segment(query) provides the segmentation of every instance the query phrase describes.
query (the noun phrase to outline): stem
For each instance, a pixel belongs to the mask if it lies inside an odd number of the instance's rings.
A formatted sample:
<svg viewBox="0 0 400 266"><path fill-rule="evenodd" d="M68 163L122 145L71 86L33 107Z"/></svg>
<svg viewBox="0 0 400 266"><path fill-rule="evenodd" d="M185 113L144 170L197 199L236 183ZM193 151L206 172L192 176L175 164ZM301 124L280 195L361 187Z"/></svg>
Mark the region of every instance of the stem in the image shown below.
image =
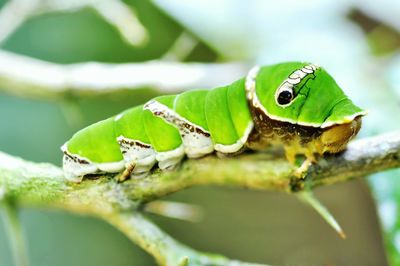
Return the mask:
<svg viewBox="0 0 400 266"><path fill-rule="evenodd" d="M105 217L104 219L116 227L130 239L151 254L157 261L161 265L173 266L180 265L211 265L220 266L227 265L248 266L263 266L259 264L248 263L230 260L220 255L199 252L181 244L174 239L167 235L160 229L141 214L136 212L124 212Z"/></svg>
<svg viewBox="0 0 400 266"><path fill-rule="evenodd" d="M6 225L9 238L10 245L14 260L16 266L29 266L29 259L24 237L22 228L18 214L17 208L13 204L6 202L3 206L3 217Z"/></svg>

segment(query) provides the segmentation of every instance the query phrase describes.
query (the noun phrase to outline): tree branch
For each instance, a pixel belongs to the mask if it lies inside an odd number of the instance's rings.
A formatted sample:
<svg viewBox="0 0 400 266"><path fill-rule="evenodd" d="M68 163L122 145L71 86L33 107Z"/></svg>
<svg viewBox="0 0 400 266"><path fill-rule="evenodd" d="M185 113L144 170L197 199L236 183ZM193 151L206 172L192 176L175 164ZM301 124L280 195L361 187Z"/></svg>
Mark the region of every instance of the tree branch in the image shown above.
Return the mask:
<svg viewBox="0 0 400 266"><path fill-rule="evenodd" d="M220 159L214 156L209 156L196 160L186 160L176 171L156 171L146 178L118 183L110 176L103 176L95 180L86 180L79 184L70 183L64 179L62 169L50 164L29 162L0 152L0 193L3 198L9 199L20 205L34 207L41 206L57 208L100 217L117 227L131 239L155 257L161 265L186 265L185 255L190 264L211 265L228 265L231 261L218 255L211 255L197 252L177 242L143 217L136 209L140 204L195 185L211 184L250 188L260 190L275 190L289 192L305 189L312 189L318 186L340 182L396 167L400 167L400 131L363 139L350 143L346 151L338 155L327 155L310 168L304 180L296 179L292 174L295 168L284 159L272 153L250 153L231 158ZM237 265L247 265L236 261Z"/></svg>
<svg viewBox="0 0 400 266"><path fill-rule="evenodd" d="M186 63L155 61L140 63L111 64L101 63L83 63L67 65L56 64L0 50L0 89L11 94L42 99L56 99L71 95L95 95L103 93L107 93L129 89L136 90L140 93L139 89L150 88L166 93L193 88L207 88L226 84L242 76L246 71L246 66L238 63L215 64L211 63Z"/></svg>
<svg viewBox="0 0 400 266"><path fill-rule="evenodd" d="M25 238L23 232L22 226L18 216L18 211L16 207L10 202L4 202L1 207L3 207L3 213L4 221L6 225L6 230L8 234L9 238L10 245L14 260L16 266L30 266L28 255Z"/></svg>
<svg viewBox="0 0 400 266"><path fill-rule="evenodd" d="M138 19L132 7L119 0L104 0L100 1L84 0L9 0L0 11L0 43L7 39L10 35L29 19L33 17L49 13L58 12L73 12L88 7L97 11L102 18L116 29L127 43L134 46L143 45L149 37L147 31Z"/></svg>
<svg viewBox="0 0 400 266"><path fill-rule="evenodd" d="M144 218L142 214L135 212L124 212L115 215L104 217L105 220L112 224L125 234L125 235L151 254L152 254L160 265L182 266L187 265L198 265L233 266L266 266L266 265L242 262L228 259L220 255L198 252L179 243L162 231L150 221Z"/></svg>

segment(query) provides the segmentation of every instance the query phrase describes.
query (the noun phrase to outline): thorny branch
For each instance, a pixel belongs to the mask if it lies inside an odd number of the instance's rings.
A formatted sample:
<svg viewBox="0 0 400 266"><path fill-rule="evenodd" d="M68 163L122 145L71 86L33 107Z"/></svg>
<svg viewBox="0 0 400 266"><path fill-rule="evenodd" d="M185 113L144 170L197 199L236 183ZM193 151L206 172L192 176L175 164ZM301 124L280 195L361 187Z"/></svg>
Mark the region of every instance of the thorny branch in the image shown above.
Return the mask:
<svg viewBox="0 0 400 266"><path fill-rule="evenodd" d="M272 153L251 153L232 158L219 159L212 155L198 160L187 160L175 171L163 171L156 170L147 178L118 183L110 176L103 176L95 180L86 180L79 184L69 183L64 179L62 170L54 165L28 162L0 152L0 191L4 199L11 199L16 205L32 207L42 206L67 210L99 217L114 225L132 240L154 256L161 265L255 265L229 260L219 255L212 255L198 252L179 243L163 232L139 212L137 208L140 204L192 186L210 184L250 188L260 190L274 190L291 192L344 181L393 168L400 167L400 131L363 139L350 143L347 150L341 154L326 156L310 168L304 180L297 179L292 175L294 167L283 158Z"/></svg>

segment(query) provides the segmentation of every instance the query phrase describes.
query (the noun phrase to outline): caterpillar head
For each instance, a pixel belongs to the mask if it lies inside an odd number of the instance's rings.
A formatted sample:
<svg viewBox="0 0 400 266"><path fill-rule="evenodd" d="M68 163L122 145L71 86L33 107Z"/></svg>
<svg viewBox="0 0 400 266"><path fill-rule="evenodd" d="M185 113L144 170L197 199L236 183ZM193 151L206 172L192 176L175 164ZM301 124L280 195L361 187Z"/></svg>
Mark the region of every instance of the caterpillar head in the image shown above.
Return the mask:
<svg viewBox="0 0 400 266"><path fill-rule="evenodd" d="M261 109L263 113L272 119L297 125L323 129L324 135L320 137L326 147L332 147L326 150L334 152L343 149L345 144L357 133L361 125L361 117L367 113L355 105L344 93L333 78L321 67L310 63L292 62L258 68L254 68L247 77L246 82L247 96L251 104L255 107Z"/></svg>

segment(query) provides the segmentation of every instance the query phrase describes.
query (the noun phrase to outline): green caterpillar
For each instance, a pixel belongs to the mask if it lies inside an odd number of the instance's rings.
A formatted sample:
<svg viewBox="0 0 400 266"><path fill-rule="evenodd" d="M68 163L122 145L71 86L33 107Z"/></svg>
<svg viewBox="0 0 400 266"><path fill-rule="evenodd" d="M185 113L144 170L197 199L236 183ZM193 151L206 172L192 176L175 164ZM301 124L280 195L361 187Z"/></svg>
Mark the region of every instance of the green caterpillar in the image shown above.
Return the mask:
<svg viewBox="0 0 400 266"><path fill-rule="evenodd" d="M101 173L114 173L123 172L123 178L146 176L157 162L160 169L171 169L178 165L185 155L190 158L198 158L216 151L222 154L235 155L246 149L260 150L272 145L283 145L288 160L294 163L296 155L301 154L307 158L306 163L315 162L315 155L321 155L326 152L335 153L344 150L346 145L358 132L361 126L361 117L366 113L354 104L343 92L332 77L322 68L313 64L298 62L291 62L252 68L246 77L238 80L229 85L208 90L192 90L180 94L156 97L145 104L127 110L115 116L89 126L79 131L61 147L64 153L63 168L67 179L80 182L85 175Z"/></svg>

